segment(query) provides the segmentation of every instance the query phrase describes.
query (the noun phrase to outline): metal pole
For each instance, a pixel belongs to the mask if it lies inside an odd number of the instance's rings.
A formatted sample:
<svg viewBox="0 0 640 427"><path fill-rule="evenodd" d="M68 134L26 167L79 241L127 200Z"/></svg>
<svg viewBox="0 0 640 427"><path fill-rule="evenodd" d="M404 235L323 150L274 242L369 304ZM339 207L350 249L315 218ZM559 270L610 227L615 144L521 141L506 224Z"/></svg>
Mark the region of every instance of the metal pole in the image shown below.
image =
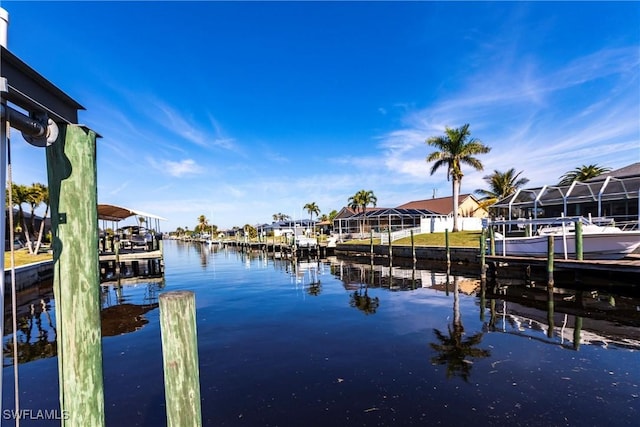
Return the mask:
<svg viewBox="0 0 640 427"><path fill-rule="evenodd" d="M47 131L48 127L44 125L40 122L6 105L2 105L0 108L0 114L11 122L12 127L27 135L38 138L47 136Z"/></svg>
<svg viewBox="0 0 640 427"><path fill-rule="evenodd" d="M194 293L190 291L175 291L162 294L159 298L165 392L167 419L167 426L202 426L199 372L197 341L195 299Z"/></svg>
<svg viewBox="0 0 640 427"><path fill-rule="evenodd" d="M9 215L13 215L13 208L10 206L8 211L6 205L6 176L7 154L7 136L9 128L9 123L3 114L0 119L0 180L2 188L0 190L0 204L2 208L2 212L0 224L0 250L4 258L5 249L6 217L5 212L9 212ZM8 12L4 9L0 7L0 45L6 48L7 42L9 16ZM4 315L5 285L4 262L0 281L0 302L0 331L4 331ZM7 79L0 77L0 106L6 107L5 93L8 93L8 88ZM2 391L3 377L2 370L0 370L0 413L2 410Z"/></svg>
<svg viewBox="0 0 640 427"><path fill-rule="evenodd" d="M8 211L9 215L13 215L13 207L6 208L6 176L7 154L7 135L9 128L9 123L3 114L0 120L0 180L2 188L0 190L0 203L2 207L2 211L0 227L0 252L4 255L5 251L6 215L3 213ZM4 315L5 285L4 260L3 265L2 273L0 277L0 301L3 301L0 305L0 330L4 332ZM0 412L2 409L2 389L4 388L0 386ZM5 100L2 92L0 95L0 104L5 105ZM0 385L3 384L2 379L3 379L2 370L0 370ZM0 79L6 86L6 79L0 78ZM6 12L4 9L0 9L0 12Z"/></svg>

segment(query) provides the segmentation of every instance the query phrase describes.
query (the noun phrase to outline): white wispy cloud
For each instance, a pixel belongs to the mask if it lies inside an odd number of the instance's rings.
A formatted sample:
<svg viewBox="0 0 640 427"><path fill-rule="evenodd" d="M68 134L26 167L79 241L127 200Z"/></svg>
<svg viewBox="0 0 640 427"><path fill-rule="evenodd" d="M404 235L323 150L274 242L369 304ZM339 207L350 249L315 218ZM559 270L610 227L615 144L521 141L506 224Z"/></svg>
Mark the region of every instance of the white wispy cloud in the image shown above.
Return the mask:
<svg viewBox="0 0 640 427"><path fill-rule="evenodd" d="M564 172L582 164L595 163L611 167L619 167L638 160L640 97L637 88L639 83L637 75L630 74L630 70L637 69L640 63L636 48L618 48L596 52L574 59L558 69L546 69L529 58L526 65L516 63L505 69L482 71L480 76L468 76L469 83L463 91L448 94L446 98L424 109L409 111L404 118L404 127L382 135L379 146L387 169L403 176L413 182L425 177L430 167L424 160L431 149L423 143L428 137L443 134L445 126L456 127L466 123L471 123L472 136L480 138L485 144L493 148L490 154L481 156L486 171L465 170L464 191L471 191L486 186L482 177L495 169L503 171L512 167L525 171L523 175L530 179L533 185L553 183ZM527 69L526 77L517 72L523 68ZM489 74L505 78L485 79ZM551 115L550 103L555 107Z"/></svg>
<svg viewBox="0 0 640 427"><path fill-rule="evenodd" d="M153 158L147 158L149 164L154 168L173 177L181 177L189 175L198 175L204 173L204 168L192 159L185 159L180 161L166 160L157 160Z"/></svg>

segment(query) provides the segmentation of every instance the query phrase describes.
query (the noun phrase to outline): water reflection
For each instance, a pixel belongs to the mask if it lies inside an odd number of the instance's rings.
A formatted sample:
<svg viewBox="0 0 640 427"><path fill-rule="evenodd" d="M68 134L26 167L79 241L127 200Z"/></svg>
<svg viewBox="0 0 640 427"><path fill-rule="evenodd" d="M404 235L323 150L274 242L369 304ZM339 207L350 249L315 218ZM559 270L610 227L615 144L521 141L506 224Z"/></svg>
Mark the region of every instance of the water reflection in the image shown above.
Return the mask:
<svg viewBox="0 0 640 427"><path fill-rule="evenodd" d="M464 333L464 327L461 318L459 300L459 290L458 279L454 275L453 280L453 320L451 325L448 325L448 336L437 329L434 329L434 333L438 341L434 343L430 343L430 347L438 354L431 358L431 363L435 365L446 365L447 369L446 372L447 378L457 376L468 382L473 364L473 359L485 358L491 355L487 349L475 348L482 342L483 332L476 333L466 338L463 337Z"/></svg>
<svg viewBox="0 0 640 427"><path fill-rule="evenodd" d="M145 279L140 281L132 280L121 280L119 284L105 285L101 286L101 320L103 337L115 336L136 331L148 324L145 314L158 307L158 293L164 286L164 279ZM17 295L17 332L16 336L18 361L21 364L41 359L57 356L55 316L55 306L52 287L50 283L37 289L22 292ZM13 337L11 304L5 304L5 327L3 343L4 366L12 366L14 362L14 342Z"/></svg>
<svg viewBox="0 0 640 427"><path fill-rule="evenodd" d="M611 290L593 288L572 289L570 284L557 284L551 289L525 280L500 280L486 284L466 273L458 274L445 270L441 271L380 265L372 261L368 264L331 258L331 273L341 281L345 289L350 291L350 306L358 308L367 314L374 314L379 307L380 301L371 300L369 293L370 288L380 288L392 291L410 291L420 288L428 288L443 292L448 296L453 291L453 319L446 332L434 328L436 341L430 344L431 349L439 353L430 360L435 365L447 365L447 377L458 376L467 381L473 364L473 359L489 357L490 351L478 347L483 339L483 334L496 332L523 337L573 350L579 350L581 345L613 346L617 348L640 349L640 300L631 287L629 296L621 287ZM482 331L466 336L459 307L459 293L474 295L478 298L479 315ZM487 310L491 317L485 318Z"/></svg>
<svg viewBox="0 0 640 427"><path fill-rule="evenodd" d="M538 286L522 286L491 284L481 291L481 295L488 299L488 308L490 312L490 319L485 325L485 329L490 332L498 332L536 340L571 350L579 350L581 345L595 345L605 348L612 347L639 350L640 346L640 299L633 295L616 294L597 289L550 288ZM487 301L481 302L481 310L486 307Z"/></svg>
<svg viewBox="0 0 640 427"><path fill-rule="evenodd" d="M102 336L107 337L120 335L137 331L150 322L144 315L158 307L158 293L164 286L164 279L151 280L147 279L143 282L129 282L106 286L102 286L101 291L102 308L101 315Z"/></svg>
<svg viewBox="0 0 640 427"><path fill-rule="evenodd" d="M380 304L380 301L378 297L370 297L368 294L368 284L365 283L364 286L360 287L350 295L350 306L362 311L366 315L375 314Z"/></svg>
<svg viewBox="0 0 640 427"><path fill-rule="evenodd" d="M56 341L57 333L52 316L50 302L50 296L46 296L36 300L32 300L18 307L17 327L18 331L16 339L18 361L20 364L36 360L55 356L57 353ZM11 336L9 339L5 339L3 347L4 361L3 366L10 366L14 364L14 342ZM5 320L5 325L10 328L12 324L11 313L9 313L9 318Z"/></svg>

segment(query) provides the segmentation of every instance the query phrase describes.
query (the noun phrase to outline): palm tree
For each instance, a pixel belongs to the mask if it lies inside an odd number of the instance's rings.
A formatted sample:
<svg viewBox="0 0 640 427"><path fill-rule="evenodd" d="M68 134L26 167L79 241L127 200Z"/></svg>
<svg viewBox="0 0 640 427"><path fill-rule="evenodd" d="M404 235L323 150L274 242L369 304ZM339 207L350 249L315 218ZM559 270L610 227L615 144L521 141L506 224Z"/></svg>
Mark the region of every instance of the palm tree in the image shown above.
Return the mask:
<svg viewBox="0 0 640 427"><path fill-rule="evenodd" d="M314 213L317 217L320 213L320 209L315 202L313 202L305 204L303 208L310 214L310 220L313 224L313 217ZM315 223L313 226L313 236L315 236Z"/></svg>
<svg viewBox="0 0 640 427"><path fill-rule="evenodd" d="M24 211L22 205L28 201L28 186L12 183L11 188L11 194L9 194L9 189L6 190L7 194L7 203L11 198L11 206L18 206L18 213L17 224L14 223L14 230L17 231L18 227L23 230L28 234L25 220Z"/></svg>
<svg viewBox="0 0 640 427"><path fill-rule="evenodd" d="M483 178L489 185L489 190L481 189L476 190L476 193L480 194L484 197L482 205L486 207L514 193L519 188L525 185L529 182L529 178L519 178L523 171L516 173L514 167L504 172L494 170L493 174L484 176Z"/></svg>
<svg viewBox="0 0 640 427"><path fill-rule="evenodd" d="M354 210L357 214L359 211L363 213L363 217L361 223L361 227L360 234L364 233L363 226L364 228L364 214L368 205L371 204L374 208L377 204L377 198L372 190L360 190L348 199L348 204L350 208Z"/></svg>
<svg viewBox="0 0 640 427"><path fill-rule="evenodd" d="M591 165L583 165L565 173L565 174L560 177L560 181L558 185L562 186L567 185L571 185L575 181L583 182L590 179L611 171L611 168L598 166L596 163Z"/></svg>
<svg viewBox="0 0 640 427"><path fill-rule="evenodd" d="M199 231L197 232L203 233L205 232L208 226L208 220L205 215L200 215L198 218L198 223L195 229Z"/></svg>
<svg viewBox="0 0 640 427"><path fill-rule="evenodd" d="M430 174L432 175L441 167L446 165L447 169L447 180L452 179L453 207L453 213L454 217L453 232L458 232L458 207L461 182L463 175L461 168L462 163L469 165L479 171L483 170L483 164L473 155L489 153L490 147L485 146L481 141L475 138L470 138L469 124L466 124L459 128L453 129L445 127L445 135L441 136L430 137L425 141L429 145L435 147L438 151L433 152L427 156L427 162L435 162L432 167Z"/></svg>
<svg viewBox="0 0 640 427"><path fill-rule="evenodd" d="M273 214L273 217L272 215L274 221L283 221L291 219L292 218L288 215L281 213L276 213L278 214Z"/></svg>
<svg viewBox="0 0 640 427"><path fill-rule="evenodd" d="M30 206L30 220L28 226L25 226L25 238L27 241L27 246L30 254L34 254L34 246L32 240L32 235L35 239L35 211L43 201L42 189L44 185L39 183L35 183L26 188L25 202Z"/></svg>
<svg viewBox="0 0 640 427"><path fill-rule="evenodd" d="M40 195L41 202L45 204L45 211L40 224L38 235L38 237L34 251L36 255L39 251L40 247L42 243L42 239L44 231L45 223L46 219L48 215L50 206L49 203L49 194L48 187L43 184L37 183L33 185L38 187L38 191Z"/></svg>

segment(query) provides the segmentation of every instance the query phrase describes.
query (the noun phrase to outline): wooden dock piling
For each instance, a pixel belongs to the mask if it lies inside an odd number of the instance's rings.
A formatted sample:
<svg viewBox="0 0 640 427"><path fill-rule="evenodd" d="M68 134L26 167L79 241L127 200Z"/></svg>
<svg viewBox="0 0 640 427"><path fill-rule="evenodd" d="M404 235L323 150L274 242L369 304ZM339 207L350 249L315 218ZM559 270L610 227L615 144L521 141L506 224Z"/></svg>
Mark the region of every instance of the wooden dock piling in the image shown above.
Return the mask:
<svg viewBox="0 0 640 427"><path fill-rule="evenodd" d="M159 300L165 391L167 418L168 427L181 426L202 426L200 392L199 371L194 293L189 291L174 291L161 294Z"/></svg>
<svg viewBox="0 0 640 427"><path fill-rule="evenodd" d="M484 228L481 233L479 245L480 249L480 274L481 280L486 280L486 272L487 268L486 263L486 231Z"/></svg>
<svg viewBox="0 0 640 427"><path fill-rule="evenodd" d="M391 265L393 261L393 254L392 241L391 228L389 223L389 226L387 230L388 234L388 246L390 265Z"/></svg>
<svg viewBox="0 0 640 427"><path fill-rule="evenodd" d="M576 259L582 261L583 259L583 241L582 224L579 220L575 224L575 245Z"/></svg>
<svg viewBox="0 0 640 427"><path fill-rule="evenodd" d="M451 265L450 249L449 244L449 230L445 228L445 244L446 256L446 260L447 268L449 269Z"/></svg>
<svg viewBox="0 0 640 427"><path fill-rule="evenodd" d="M105 425L102 356L98 244L97 179L95 155L96 151L96 133L83 127L75 125L62 125L57 141L46 149L47 164L52 226L54 265L54 295L56 306L57 343L59 378L60 409L65 416L60 420L62 426L101 426Z"/></svg>
<svg viewBox="0 0 640 427"><path fill-rule="evenodd" d="M547 285L552 288L554 285L554 272L553 274L554 266L554 236L549 235L547 245Z"/></svg>
<svg viewBox="0 0 640 427"><path fill-rule="evenodd" d="M414 267L415 269L415 265L417 261L415 248L414 235L414 231L410 229L411 247L412 255L412 259Z"/></svg>

